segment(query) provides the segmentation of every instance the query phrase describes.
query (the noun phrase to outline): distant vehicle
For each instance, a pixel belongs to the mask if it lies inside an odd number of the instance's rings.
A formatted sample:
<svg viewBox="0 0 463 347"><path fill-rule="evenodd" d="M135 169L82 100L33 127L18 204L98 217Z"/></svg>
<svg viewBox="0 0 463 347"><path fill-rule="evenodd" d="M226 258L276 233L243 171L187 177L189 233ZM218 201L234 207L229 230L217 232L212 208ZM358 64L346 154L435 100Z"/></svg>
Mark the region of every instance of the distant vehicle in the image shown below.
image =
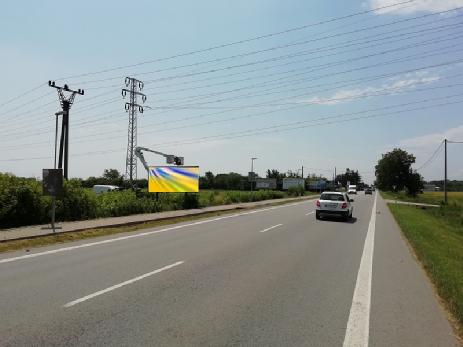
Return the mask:
<svg viewBox="0 0 463 347"><path fill-rule="evenodd" d="M374 193L375 190L375 186L372 186L371 188Z"/></svg>
<svg viewBox="0 0 463 347"><path fill-rule="evenodd" d="M355 185L350 185L349 184L347 193L350 194L357 194L357 186Z"/></svg>
<svg viewBox="0 0 463 347"><path fill-rule="evenodd" d="M111 191L115 191L119 190L119 188L118 186L108 185L94 185L92 189L96 194L105 193Z"/></svg>
<svg viewBox="0 0 463 347"><path fill-rule="evenodd" d="M372 188L365 188L365 195L369 194L372 195Z"/></svg>
<svg viewBox="0 0 463 347"><path fill-rule="evenodd" d="M352 201L346 193L340 192L325 192L321 194L320 199L316 203L316 219L320 219L325 215L329 215L341 217L346 221L350 218L352 218L353 208Z"/></svg>

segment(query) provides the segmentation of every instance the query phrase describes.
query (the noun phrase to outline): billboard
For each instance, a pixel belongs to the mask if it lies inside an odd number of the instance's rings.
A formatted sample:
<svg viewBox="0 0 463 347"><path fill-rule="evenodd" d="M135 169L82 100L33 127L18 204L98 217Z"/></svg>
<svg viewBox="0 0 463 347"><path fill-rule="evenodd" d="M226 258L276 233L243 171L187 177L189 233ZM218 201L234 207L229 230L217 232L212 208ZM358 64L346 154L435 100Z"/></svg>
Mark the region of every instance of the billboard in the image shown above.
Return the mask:
<svg viewBox="0 0 463 347"><path fill-rule="evenodd" d="M305 180L302 178L283 178L283 190L287 190L291 187L296 187L300 186L304 187L305 185Z"/></svg>
<svg viewBox="0 0 463 347"><path fill-rule="evenodd" d="M311 181L309 184L309 189L314 190L326 189L327 183L326 181L322 180L318 180L316 181Z"/></svg>
<svg viewBox="0 0 463 347"><path fill-rule="evenodd" d="M257 178L256 181L256 189L276 189L277 187L277 182L276 178Z"/></svg>
<svg viewBox="0 0 463 347"><path fill-rule="evenodd" d="M172 193L191 192L199 192L199 166L154 166L149 168L149 173L148 192L168 192Z"/></svg>
<svg viewBox="0 0 463 347"><path fill-rule="evenodd" d="M63 169L43 169L43 179L42 181L43 195L50 196L61 196L63 192Z"/></svg>

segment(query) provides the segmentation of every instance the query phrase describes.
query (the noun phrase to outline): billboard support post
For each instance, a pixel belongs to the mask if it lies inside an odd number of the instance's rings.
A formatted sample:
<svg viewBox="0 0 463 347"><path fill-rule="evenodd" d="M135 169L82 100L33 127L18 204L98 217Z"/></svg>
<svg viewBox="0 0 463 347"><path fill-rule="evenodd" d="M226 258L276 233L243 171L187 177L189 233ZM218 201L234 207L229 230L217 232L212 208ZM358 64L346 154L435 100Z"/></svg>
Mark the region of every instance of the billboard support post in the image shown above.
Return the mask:
<svg viewBox="0 0 463 347"><path fill-rule="evenodd" d="M56 229L60 229L62 228L55 225L56 203L56 196L62 195L63 191L63 170L54 168L55 169L43 169L43 176L42 180L43 190L43 195L51 196L51 228L47 227L42 228L43 230L48 229L52 229L54 234L56 231Z"/></svg>

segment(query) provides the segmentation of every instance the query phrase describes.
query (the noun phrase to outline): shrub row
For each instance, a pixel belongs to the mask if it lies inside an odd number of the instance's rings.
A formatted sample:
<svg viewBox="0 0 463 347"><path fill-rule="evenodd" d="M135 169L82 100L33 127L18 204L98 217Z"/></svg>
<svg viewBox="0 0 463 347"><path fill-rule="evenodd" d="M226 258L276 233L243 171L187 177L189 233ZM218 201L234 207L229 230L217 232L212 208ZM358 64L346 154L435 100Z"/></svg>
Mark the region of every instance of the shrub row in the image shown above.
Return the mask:
<svg viewBox="0 0 463 347"><path fill-rule="evenodd" d="M57 199L56 206L56 221L71 221L107 217L122 216L141 213L148 213L172 210L197 208L209 206L283 198L289 195L300 195L299 191L291 191L287 194L279 191L257 191L252 193L247 191L203 191L196 193L151 194L146 192L126 190L113 192L97 195L90 189L82 187L82 182L76 179L65 182L63 196ZM51 198L42 195L41 182L34 179L22 178L9 174L0 173L0 228L4 228L46 223L50 221Z"/></svg>

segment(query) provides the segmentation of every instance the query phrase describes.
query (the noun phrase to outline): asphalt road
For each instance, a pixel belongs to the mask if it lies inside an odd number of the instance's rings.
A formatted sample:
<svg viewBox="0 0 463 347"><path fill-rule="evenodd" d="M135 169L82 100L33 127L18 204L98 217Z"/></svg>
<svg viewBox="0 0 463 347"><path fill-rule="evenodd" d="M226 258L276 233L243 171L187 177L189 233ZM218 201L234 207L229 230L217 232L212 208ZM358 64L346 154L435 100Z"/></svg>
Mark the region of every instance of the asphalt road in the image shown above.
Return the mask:
<svg viewBox="0 0 463 347"><path fill-rule="evenodd" d="M313 201L279 206L138 232L107 237L0 255L0 346L79 346L90 345L223 346L227 345L266 346L457 346L457 341L428 280L410 252L384 202L381 198L359 194L354 201L354 219L347 223L335 220L315 220Z"/></svg>

